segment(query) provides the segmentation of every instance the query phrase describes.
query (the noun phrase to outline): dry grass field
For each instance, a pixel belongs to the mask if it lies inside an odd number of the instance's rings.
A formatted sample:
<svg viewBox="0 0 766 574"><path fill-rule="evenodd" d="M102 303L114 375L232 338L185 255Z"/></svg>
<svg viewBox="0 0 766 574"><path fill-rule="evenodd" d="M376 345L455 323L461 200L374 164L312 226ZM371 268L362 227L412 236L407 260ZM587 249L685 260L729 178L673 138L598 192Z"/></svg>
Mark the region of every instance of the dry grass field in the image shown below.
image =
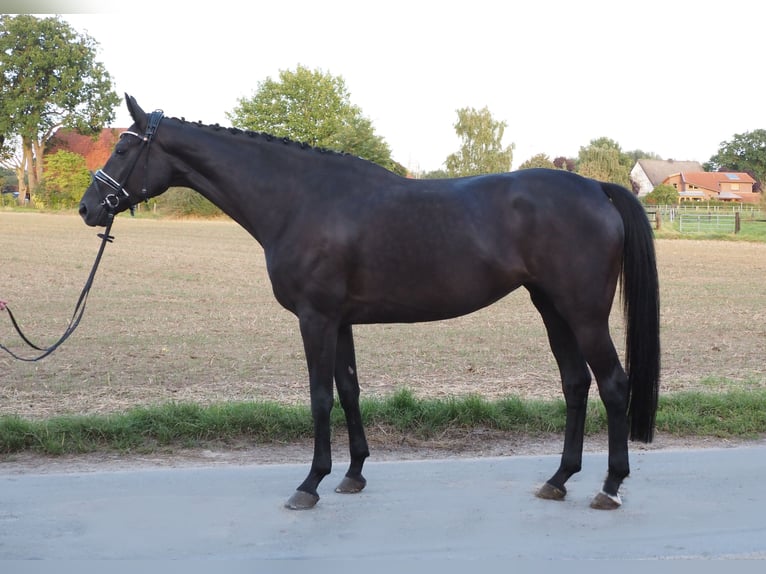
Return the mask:
<svg viewBox="0 0 766 574"><path fill-rule="evenodd" d="M169 401L209 403L256 400L308 403L308 385L297 321L273 299L260 245L231 221L166 221L119 217L112 230L117 240L107 247L80 329L57 351L40 363L22 363L0 353L0 415L16 414L30 419L77 413L105 413ZM657 241L662 295L663 392L765 387L764 348L766 341L766 243L677 240ZM354 327L363 396L382 396L404 387L423 397L459 396L474 393L490 398L512 395L534 398L560 398L558 377L541 321L524 290L519 290L488 309L451 321L413 325L378 325ZM86 227L76 215L50 215L0 211L0 297L7 300L28 336L45 346L56 340L68 322L99 245L96 230ZM0 343L22 350L6 314L0 313ZM621 352L623 335L620 304L615 304L612 333Z"/></svg>

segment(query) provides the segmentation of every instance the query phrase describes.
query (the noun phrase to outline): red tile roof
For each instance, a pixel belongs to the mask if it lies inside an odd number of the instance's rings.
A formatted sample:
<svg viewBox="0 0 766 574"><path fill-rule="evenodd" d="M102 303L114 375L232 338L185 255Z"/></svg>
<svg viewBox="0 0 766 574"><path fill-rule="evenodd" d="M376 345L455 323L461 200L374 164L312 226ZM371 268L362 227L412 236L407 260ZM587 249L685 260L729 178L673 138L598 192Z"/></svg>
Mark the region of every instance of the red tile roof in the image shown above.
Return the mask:
<svg viewBox="0 0 766 574"><path fill-rule="evenodd" d="M720 183L745 183L754 184L755 180L751 176L746 173L722 172L681 172L682 181L686 183L714 191L720 191Z"/></svg>

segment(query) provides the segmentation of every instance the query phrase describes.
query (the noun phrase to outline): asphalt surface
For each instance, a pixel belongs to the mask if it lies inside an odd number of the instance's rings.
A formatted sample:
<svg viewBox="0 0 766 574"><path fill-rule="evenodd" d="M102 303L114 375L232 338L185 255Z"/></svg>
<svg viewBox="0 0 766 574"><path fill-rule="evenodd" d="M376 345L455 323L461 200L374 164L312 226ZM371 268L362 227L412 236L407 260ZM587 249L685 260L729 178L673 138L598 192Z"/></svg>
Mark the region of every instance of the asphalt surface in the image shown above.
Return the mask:
<svg viewBox="0 0 766 574"><path fill-rule="evenodd" d="M599 488L606 469L606 454L585 454L583 471L570 480L567 500L560 502L537 500L533 491L557 468L558 456L544 456L367 463L368 488L356 496L333 493L345 470L345 462L336 462L334 472L321 484L319 505L311 511L289 511L282 506L308 470L308 465L235 466L53 474L9 474L0 467L0 559L267 559L332 558L336 559L405 558L653 559L670 558L766 558L766 491L762 484L766 463L766 446L717 449L637 452L631 455L632 474L622 488L623 506L615 511L590 510L589 501Z"/></svg>

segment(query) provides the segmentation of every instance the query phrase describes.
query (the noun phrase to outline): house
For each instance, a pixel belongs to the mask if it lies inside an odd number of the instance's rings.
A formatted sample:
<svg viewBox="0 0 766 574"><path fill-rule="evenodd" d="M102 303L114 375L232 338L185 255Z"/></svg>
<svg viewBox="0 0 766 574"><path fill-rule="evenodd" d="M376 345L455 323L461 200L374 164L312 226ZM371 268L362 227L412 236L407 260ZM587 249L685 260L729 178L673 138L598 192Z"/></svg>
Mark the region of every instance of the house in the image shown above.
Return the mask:
<svg viewBox="0 0 766 574"><path fill-rule="evenodd" d="M687 172L704 172L702 165L698 162L692 161L659 160L643 159L639 159L630 172L630 177L634 191L640 198L652 192L655 187L663 183L666 178L674 173Z"/></svg>
<svg viewBox="0 0 766 574"><path fill-rule="evenodd" d="M662 182L678 190L680 201L696 201L715 200L731 202L756 203L760 200L760 194L752 191L755 181L749 174L736 172L681 172L670 175Z"/></svg>
<svg viewBox="0 0 766 574"><path fill-rule="evenodd" d="M85 135L81 135L72 130L62 128L56 131L46 147L46 155L53 154L58 151L65 150L85 157L87 169L94 171L103 167L110 156L121 134L127 128L104 128L96 137Z"/></svg>

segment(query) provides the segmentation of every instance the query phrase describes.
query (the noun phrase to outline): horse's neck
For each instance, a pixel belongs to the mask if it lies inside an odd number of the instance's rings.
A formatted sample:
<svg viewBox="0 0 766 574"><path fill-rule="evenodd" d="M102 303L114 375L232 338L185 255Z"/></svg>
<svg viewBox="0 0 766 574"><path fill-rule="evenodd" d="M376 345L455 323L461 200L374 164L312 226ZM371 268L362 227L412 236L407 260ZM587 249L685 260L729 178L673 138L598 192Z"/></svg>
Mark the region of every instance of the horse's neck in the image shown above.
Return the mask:
<svg viewBox="0 0 766 574"><path fill-rule="evenodd" d="M184 165L183 184L197 191L237 222L259 241L264 247L284 224L292 209L291 194L282 193L286 185L282 183L290 173L296 172L287 168L289 163L295 168L295 155L300 159L301 150L292 149L285 144L271 142L264 136L235 135L215 132L210 128L192 126L187 128L203 130L197 135L199 143L184 145L178 155Z"/></svg>

